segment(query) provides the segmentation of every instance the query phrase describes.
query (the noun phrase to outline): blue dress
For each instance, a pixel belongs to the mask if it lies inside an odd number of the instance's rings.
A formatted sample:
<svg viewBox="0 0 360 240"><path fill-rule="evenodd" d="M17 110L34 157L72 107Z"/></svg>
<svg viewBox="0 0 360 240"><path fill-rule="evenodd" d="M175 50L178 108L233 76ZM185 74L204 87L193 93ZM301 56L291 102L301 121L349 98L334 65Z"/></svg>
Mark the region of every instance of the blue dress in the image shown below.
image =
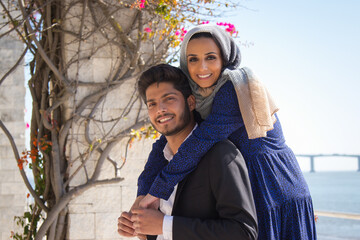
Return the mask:
<svg viewBox="0 0 360 240"><path fill-rule="evenodd" d="M168 199L175 185L196 167L202 156L217 142L227 138L235 144L242 154L246 162L248 170L258 217L259 235L258 239L263 240L273 239L291 240L295 239L306 240L316 239L315 222L312 201L307 184L304 178L295 156L291 149L286 145L279 120L274 125L274 129L268 132L266 137L254 139L248 139L241 115L235 90L232 84L229 80L220 89L215 96L211 113L181 146L171 162L167 166L162 151L166 143L165 137L161 137L154 145L145 168L138 180L138 195L144 195L148 193L159 198Z"/></svg>

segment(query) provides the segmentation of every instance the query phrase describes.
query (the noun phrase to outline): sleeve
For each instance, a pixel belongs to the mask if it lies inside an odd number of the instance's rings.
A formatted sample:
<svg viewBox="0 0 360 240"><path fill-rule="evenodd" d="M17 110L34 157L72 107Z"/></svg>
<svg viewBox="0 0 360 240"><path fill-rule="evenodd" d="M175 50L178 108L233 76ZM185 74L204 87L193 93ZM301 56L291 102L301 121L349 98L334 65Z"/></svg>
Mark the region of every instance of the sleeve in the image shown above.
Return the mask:
<svg viewBox="0 0 360 240"><path fill-rule="evenodd" d="M172 240L173 238L172 239L173 231L173 216L164 215L166 216L164 216L163 225L163 235L165 239Z"/></svg>
<svg viewBox="0 0 360 240"><path fill-rule="evenodd" d="M146 163L143 171L140 175L138 179L138 187L137 196L144 195L148 193L151 186L155 178L158 174L164 167L167 163L167 161L164 157L163 152L163 150L167 142L166 137L162 136L152 145L152 150L149 155L147 163Z"/></svg>
<svg viewBox="0 0 360 240"><path fill-rule="evenodd" d="M257 239L258 229L255 206L252 193L251 186L245 161L239 151L234 151L231 150L221 156L216 156L216 159L209 162L209 178L211 189L216 200L216 210L219 216L214 219L205 219L174 216L173 229L173 240L183 240L187 239L198 240L202 239L213 240L221 239L234 240L250 240ZM224 149L223 153L227 150L225 145Z"/></svg>
<svg viewBox="0 0 360 240"><path fill-rule="evenodd" d="M244 125L241 115L235 90L231 82L229 81L221 87L214 99L211 113L194 131L192 135L181 145L171 162L157 175L150 189L149 193L154 196L167 200L173 191L175 185L179 182L188 174L195 169L200 160L211 147L216 143L229 137L229 135Z"/></svg>

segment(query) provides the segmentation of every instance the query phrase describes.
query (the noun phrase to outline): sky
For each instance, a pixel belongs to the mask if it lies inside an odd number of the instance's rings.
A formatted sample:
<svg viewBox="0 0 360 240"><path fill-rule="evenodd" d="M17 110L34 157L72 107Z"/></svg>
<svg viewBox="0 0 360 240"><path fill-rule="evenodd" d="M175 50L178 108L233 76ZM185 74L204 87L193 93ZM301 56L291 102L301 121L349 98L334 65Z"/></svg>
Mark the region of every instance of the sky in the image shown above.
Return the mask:
<svg viewBox="0 0 360 240"><path fill-rule="evenodd" d="M239 2L245 7L240 7L215 21L232 22L239 32L237 40L242 54L242 65L251 68L268 89L276 101L280 109L278 113L287 143L296 154L355 154L360 155L360 59L360 0L319 0L315 1L305 0L300 1L272 0L244 0ZM315 168L326 170L357 169L357 160L344 158L340 159L321 159L315 162ZM299 161L304 168L308 168L308 161Z"/></svg>

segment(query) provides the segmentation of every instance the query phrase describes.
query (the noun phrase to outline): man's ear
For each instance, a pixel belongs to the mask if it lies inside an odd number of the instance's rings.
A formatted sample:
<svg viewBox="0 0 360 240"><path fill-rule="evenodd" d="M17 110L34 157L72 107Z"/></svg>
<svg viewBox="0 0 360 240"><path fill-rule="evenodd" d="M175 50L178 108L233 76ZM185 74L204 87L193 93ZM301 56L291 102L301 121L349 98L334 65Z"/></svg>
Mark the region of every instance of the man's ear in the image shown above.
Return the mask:
<svg viewBox="0 0 360 240"><path fill-rule="evenodd" d="M194 95L190 95L187 99L187 103L189 107L190 111L193 111L194 110L196 106L196 102L195 97Z"/></svg>

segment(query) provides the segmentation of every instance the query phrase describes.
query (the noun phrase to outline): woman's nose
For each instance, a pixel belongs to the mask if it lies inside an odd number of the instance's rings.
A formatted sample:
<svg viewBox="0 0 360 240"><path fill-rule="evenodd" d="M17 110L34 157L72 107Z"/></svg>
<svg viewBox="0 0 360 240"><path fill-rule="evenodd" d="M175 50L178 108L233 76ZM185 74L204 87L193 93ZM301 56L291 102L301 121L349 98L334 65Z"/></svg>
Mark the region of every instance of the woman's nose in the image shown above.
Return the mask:
<svg viewBox="0 0 360 240"><path fill-rule="evenodd" d="M201 62L200 60L200 68L203 69L207 69L207 65L206 61L202 60Z"/></svg>

